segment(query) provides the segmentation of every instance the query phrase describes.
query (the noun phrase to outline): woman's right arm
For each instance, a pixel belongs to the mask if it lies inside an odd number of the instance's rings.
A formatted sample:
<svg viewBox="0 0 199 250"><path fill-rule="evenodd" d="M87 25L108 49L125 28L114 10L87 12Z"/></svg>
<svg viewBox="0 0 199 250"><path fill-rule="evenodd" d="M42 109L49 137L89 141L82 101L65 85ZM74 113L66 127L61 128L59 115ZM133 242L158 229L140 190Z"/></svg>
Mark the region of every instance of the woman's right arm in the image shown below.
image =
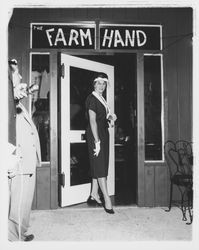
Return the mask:
<svg viewBox="0 0 199 250"><path fill-rule="evenodd" d="M89 109L89 120L91 128L92 133L94 137L95 143L99 141L98 131L96 119L96 113L93 111Z"/></svg>

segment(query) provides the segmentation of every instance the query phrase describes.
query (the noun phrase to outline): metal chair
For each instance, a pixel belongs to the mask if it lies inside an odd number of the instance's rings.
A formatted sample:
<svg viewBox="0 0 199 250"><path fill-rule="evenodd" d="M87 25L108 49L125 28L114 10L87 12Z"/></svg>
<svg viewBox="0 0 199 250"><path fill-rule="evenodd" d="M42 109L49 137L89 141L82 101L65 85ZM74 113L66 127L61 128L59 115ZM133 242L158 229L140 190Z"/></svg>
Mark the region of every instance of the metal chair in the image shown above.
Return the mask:
<svg viewBox="0 0 199 250"><path fill-rule="evenodd" d="M182 212L183 216L182 220L187 221L186 212L188 210L190 220L191 221L185 224L191 224L193 218L192 211L193 189L192 191L193 181L192 167L193 163L192 143L188 142L184 140L179 140L175 142L170 140L165 143L164 148L165 158L167 163L170 179L170 194L168 210L165 211L170 212L173 201L174 203L173 196L173 185L177 186L180 194L180 202L176 203L180 208Z"/></svg>

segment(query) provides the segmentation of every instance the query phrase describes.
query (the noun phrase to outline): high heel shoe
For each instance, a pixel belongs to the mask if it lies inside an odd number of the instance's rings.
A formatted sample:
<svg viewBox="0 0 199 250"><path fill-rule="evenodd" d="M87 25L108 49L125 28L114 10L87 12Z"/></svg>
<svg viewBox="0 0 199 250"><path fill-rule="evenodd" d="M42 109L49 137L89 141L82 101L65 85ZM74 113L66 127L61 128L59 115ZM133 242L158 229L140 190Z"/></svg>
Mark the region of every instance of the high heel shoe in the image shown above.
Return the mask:
<svg viewBox="0 0 199 250"><path fill-rule="evenodd" d="M104 209L107 213L112 214L114 214L115 213L113 209L109 209L105 208L105 207L104 205Z"/></svg>
<svg viewBox="0 0 199 250"><path fill-rule="evenodd" d="M99 206L102 206L102 203L99 203L95 198L90 195L88 199L87 200L87 204L93 206L97 206L95 205Z"/></svg>
<svg viewBox="0 0 199 250"><path fill-rule="evenodd" d="M113 209L112 207L112 209L108 209L105 207L105 203L103 203L103 205L105 212L109 213L110 214L114 214L115 213Z"/></svg>

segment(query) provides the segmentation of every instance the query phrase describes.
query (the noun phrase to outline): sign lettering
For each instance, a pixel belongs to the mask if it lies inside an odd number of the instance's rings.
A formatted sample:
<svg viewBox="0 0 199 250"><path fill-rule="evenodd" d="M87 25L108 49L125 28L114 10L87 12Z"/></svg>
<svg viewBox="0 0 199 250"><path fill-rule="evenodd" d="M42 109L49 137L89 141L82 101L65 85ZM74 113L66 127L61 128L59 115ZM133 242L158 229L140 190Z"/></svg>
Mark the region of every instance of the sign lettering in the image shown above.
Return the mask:
<svg viewBox="0 0 199 250"><path fill-rule="evenodd" d="M128 25L100 25L100 49L120 49L153 50L160 50L161 48L160 34L161 30L160 31L160 26Z"/></svg>
<svg viewBox="0 0 199 250"><path fill-rule="evenodd" d="M31 31L31 39L32 48L67 49L95 49L96 39L99 39L99 48L104 50L108 50L112 49L116 50L120 49L121 50L161 50L161 25L130 25L116 24L112 25L104 24L99 24L100 39L95 33L95 24L49 24L32 24Z"/></svg>
<svg viewBox="0 0 199 250"><path fill-rule="evenodd" d="M32 48L55 48L80 49L78 48L85 49L94 49L95 47L95 27L90 27L84 26L79 24L79 25L73 24L75 25L68 25L48 24L32 24Z"/></svg>

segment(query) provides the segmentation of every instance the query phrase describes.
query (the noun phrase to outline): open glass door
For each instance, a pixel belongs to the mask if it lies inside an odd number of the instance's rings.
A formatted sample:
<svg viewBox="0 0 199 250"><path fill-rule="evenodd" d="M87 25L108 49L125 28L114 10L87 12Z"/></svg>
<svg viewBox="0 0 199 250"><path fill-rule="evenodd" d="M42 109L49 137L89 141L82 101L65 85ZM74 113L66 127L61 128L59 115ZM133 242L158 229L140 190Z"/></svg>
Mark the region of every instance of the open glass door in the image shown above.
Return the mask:
<svg viewBox="0 0 199 250"><path fill-rule="evenodd" d="M107 87L106 96L107 101L113 113L114 111L114 67L112 66L77 57L61 54L61 59L62 69L64 73L61 78L61 155L61 172L65 179L64 184L61 188L61 207L80 203L86 201L90 193L91 183L90 185L91 180L89 176L89 160L85 135L85 133L87 122L85 115L85 103L86 97L92 92L92 79L95 72L103 72L107 74L109 79L109 83ZM107 180L109 195L114 195L115 190L114 175L114 127L109 128L110 138L110 146L109 169L108 178Z"/></svg>

